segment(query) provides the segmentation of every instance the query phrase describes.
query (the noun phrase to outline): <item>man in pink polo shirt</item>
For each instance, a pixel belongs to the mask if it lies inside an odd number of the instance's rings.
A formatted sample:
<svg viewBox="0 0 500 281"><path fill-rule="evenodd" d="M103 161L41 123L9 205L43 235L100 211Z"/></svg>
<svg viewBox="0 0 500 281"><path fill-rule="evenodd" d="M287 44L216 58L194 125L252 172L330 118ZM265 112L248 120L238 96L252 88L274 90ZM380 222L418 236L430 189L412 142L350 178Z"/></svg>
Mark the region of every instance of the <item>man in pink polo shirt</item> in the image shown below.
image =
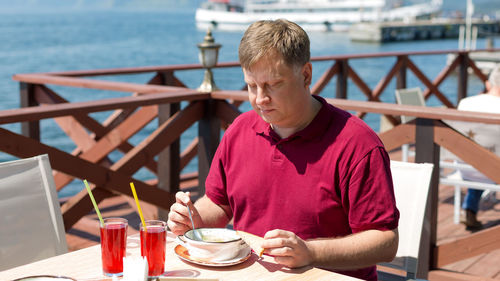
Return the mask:
<svg viewBox="0 0 500 281"><path fill-rule="evenodd" d="M240 43L239 56L248 90L250 102L254 110L240 115L226 131L214 157L206 183L206 194L193 205L187 193L179 192L169 214L168 225L175 234L180 235L191 228L186 205L191 205L196 227L224 227L233 218L234 228L263 236L265 253L274 257L276 262L292 268L308 265L317 266L367 280L377 280L375 263L393 260L397 250L399 213L396 207L390 171L390 160L379 138L363 121L327 103L323 98L311 95L310 88L312 73L308 36L297 24L284 20L256 22L247 29Z"/></svg>

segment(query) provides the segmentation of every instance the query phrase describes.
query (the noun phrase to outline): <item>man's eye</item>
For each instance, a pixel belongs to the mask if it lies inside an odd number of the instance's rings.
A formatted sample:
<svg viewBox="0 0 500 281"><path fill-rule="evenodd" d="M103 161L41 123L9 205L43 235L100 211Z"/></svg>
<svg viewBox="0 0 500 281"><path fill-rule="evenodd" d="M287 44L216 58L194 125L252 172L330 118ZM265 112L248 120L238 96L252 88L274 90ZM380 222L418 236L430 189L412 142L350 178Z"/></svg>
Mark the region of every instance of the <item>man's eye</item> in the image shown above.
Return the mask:
<svg viewBox="0 0 500 281"><path fill-rule="evenodd" d="M277 83L273 83L268 86L271 88L278 88L281 84L281 82L275 82Z"/></svg>

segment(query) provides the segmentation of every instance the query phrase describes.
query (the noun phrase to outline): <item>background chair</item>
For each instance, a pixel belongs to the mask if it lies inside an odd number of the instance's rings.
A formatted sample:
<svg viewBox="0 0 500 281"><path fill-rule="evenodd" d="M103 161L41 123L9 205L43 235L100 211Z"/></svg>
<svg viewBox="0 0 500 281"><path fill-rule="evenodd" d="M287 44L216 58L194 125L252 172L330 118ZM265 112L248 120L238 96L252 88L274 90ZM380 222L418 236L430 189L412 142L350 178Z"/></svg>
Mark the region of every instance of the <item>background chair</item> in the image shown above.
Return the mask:
<svg viewBox="0 0 500 281"><path fill-rule="evenodd" d="M49 160L47 155L41 155L36 157L0 163L0 270L6 269L68 252L64 227Z"/></svg>
<svg viewBox="0 0 500 281"><path fill-rule="evenodd" d="M397 103L400 104L409 105L422 106L426 106L422 91L418 86L414 88L396 89L395 94ZM406 123L411 121L416 118L412 116L401 116L401 119L402 123Z"/></svg>
<svg viewBox="0 0 500 281"><path fill-rule="evenodd" d="M390 263L384 263L380 265L402 270L406 271L406 276L401 276L392 274L379 270L378 274L379 280L404 280L415 279L417 273L420 244L428 195L433 168L433 164L426 163L422 164L395 161L391 161L391 170L397 207L400 212L399 229L399 243L396 258Z"/></svg>
<svg viewBox="0 0 500 281"><path fill-rule="evenodd" d="M395 94L397 103L400 104L406 105L425 106L425 100L422 92L420 88L416 87L417 88L400 89L396 89ZM404 144L402 147L402 162L408 162L408 157L410 153L408 144ZM401 123L407 123L415 119L415 117L411 116L401 116Z"/></svg>

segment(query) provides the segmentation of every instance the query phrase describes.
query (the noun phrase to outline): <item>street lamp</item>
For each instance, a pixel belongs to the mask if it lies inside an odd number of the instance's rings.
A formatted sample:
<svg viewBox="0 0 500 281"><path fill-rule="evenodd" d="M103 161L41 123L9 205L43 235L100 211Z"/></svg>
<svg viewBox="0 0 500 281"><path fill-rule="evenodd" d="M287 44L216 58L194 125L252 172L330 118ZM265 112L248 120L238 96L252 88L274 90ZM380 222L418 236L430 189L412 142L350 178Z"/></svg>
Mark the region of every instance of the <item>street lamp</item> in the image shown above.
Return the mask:
<svg viewBox="0 0 500 281"><path fill-rule="evenodd" d="M199 56L199 60L205 69L204 79L201 85L199 86L198 91L203 92L210 92L218 90L213 79L213 74L211 69L216 65L218 58L218 51L222 44L215 43L210 29L208 29L203 42L197 45L200 50Z"/></svg>

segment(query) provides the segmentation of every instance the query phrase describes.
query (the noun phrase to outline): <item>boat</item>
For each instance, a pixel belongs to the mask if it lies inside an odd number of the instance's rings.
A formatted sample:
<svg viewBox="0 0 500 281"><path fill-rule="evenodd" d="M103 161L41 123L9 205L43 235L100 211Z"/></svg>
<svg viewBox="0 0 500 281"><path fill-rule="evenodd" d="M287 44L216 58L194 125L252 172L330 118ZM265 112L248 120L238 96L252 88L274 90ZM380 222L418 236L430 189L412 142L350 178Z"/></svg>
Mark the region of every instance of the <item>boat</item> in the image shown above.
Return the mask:
<svg viewBox="0 0 500 281"><path fill-rule="evenodd" d="M418 3L405 4L401 1L391 0L209 0L202 3L196 11L196 21L198 29L243 30L250 24L258 20L283 18L295 22L308 31L348 31L350 25L354 23L365 22L398 21L408 21L429 18L441 11L442 0L429 0Z"/></svg>

